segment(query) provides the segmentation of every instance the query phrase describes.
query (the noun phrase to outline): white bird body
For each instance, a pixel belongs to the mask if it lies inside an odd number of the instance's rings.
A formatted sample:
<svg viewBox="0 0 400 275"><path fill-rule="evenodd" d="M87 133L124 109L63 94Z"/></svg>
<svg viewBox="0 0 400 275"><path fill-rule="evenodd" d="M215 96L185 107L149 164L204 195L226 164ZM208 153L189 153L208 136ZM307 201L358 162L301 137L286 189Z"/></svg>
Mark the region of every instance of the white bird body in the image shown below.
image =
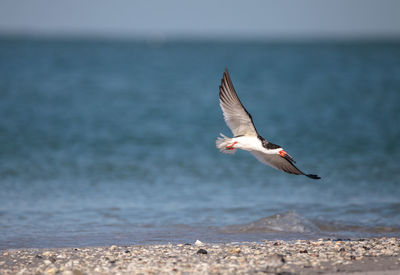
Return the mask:
<svg viewBox="0 0 400 275"><path fill-rule="evenodd" d="M222 138L220 137L219 136L217 140L225 141L223 143L218 141L217 146L220 151L224 153L234 153L236 149L240 149L252 152L254 151L266 154L279 154L279 151L283 149L282 148L274 149L267 149L263 147L258 137L252 136L242 136L231 138L226 137L222 134L219 134L223 137ZM231 145L229 144L233 144L232 147L228 147L228 149L225 147Z"/></svg>
<svg viewBox="0 0 400 275"><path fill-rule="evenodd" d="M313 179L319 179L319 176L311 174L305 174L294 165L295 161L290 155L285 152L281 146L269 142L259 135L255 127L251 116L244 107L239 99L231 81L228 71L225 70L221 83L219 96L220 100L220 106L223 112L224 119L234 135L233 139L221 134L216 141L216 146L221 152L231 154L235 153L237 149L240 149L248 151L261 162L274 168L289 173L299 175L304 175Z"/></svg>

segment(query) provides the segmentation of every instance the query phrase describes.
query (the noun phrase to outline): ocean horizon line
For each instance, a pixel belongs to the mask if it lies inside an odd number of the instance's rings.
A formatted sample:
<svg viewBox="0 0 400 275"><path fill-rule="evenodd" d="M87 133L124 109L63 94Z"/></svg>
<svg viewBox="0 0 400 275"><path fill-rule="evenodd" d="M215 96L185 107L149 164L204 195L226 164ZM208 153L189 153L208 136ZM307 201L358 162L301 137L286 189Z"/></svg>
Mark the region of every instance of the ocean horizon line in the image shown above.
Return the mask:
<svg viewBox="0 0 400 275"><path fill-rule="evenodd" d="M369 43L384 44L391 43L395 44L400 43L400 36L386 35L381 35L377 36L369 35L365 36L361 35L349 36L351 35L305 35L267 35L263 36L257 35L221 35L215 34L207 35L197 34L191 35L185 34L163 35L143 34L123 35L119 34L111 35L107 34L85 33L65 33L41 32L37 33L15 32L4 32L0 31L0 41L9 40L19 40L23 41L28 40L46 41L93 42L115 42L138 43L152 43L156 44L171 43L232 43L239 44L243 43L280 44L360 44Z"/></svg>

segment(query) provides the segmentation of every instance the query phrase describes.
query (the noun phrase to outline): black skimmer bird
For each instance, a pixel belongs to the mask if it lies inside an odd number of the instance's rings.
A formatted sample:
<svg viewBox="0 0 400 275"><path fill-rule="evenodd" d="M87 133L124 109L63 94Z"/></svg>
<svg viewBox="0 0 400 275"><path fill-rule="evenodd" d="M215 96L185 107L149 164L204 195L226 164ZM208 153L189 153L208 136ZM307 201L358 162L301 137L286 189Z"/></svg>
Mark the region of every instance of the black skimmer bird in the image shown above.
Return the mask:
<svg viewBox="0 0 400 275"><path fill-rule="evenodd" d="M224 153L235 153L236 149L240 149L248 151L257 159L261 162L272 167L290 174L303 175L313 179L320 179L319 176L312 174L305 174L294 165L295 161L281 146L269 142L259 135L253 122L252 117L242 104L234 88L227 69L226 68L219 89L220 106L222 110L225 122L231 130L234 136L233 138L229 138L222 134L216 141L216 145L219 150Z"/></svg>

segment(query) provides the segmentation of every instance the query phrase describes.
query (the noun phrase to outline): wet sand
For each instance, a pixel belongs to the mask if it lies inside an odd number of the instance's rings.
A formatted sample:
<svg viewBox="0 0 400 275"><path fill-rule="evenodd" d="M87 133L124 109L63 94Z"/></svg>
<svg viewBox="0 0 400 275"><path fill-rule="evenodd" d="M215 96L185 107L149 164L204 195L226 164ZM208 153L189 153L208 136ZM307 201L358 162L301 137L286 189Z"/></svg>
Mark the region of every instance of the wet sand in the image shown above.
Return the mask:
<svg viewBox="0 0 400 275"><path fill-rule="evenodd" d="M180 274L194 273L199 274L278 274L386 274L391 275L400 274L400 238L378 238L380 239L340 240L329 240L267 241L255 243L243 243L213 244L197 242L190 244L177 244L128 246L40 249L13 249L0 251L0 274L69 274L73 275L88 274Z"/></svg>

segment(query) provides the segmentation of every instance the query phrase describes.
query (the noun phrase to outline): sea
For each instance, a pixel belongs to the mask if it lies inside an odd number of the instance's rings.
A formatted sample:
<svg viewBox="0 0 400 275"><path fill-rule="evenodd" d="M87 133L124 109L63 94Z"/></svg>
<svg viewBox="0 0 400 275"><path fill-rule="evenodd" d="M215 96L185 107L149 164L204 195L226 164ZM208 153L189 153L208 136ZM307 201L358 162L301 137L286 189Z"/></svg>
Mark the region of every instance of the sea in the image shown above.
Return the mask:
<svg viewBox="0 0 400 275"><path fill-rule="evenodd" d="M192 243L197 240L216 243L330 238L335 239L353 239L400 235L400 41L291 41L215 40L152 40L17 38L3 36L0 40L0 249L162 244L167 243ZM244 150L232 155L221 154L215 147L215 139L220 133L233 136L223 119L218 100L219 86L225 67L229 70L235 88L244 105L252 116L259 133L268 140L281 146L297 161L296 165L306 173L318 174L322 179L316 180L275 170L262 164Z"/></svg>

